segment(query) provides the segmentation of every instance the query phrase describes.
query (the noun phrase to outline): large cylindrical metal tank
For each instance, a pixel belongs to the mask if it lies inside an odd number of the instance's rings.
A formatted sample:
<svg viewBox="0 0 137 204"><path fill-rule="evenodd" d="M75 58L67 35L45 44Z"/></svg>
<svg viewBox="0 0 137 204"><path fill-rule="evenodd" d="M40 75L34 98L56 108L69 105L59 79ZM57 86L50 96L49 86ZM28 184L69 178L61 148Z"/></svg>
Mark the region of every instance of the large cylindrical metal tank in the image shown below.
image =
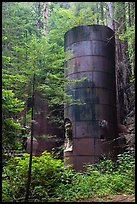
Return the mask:
<svg viewBox="0 0 137 204"><path fill-rule="evenodd" d="M116 98L115 64L115 35L113 31L109 27L102 25L84 25L75 27L65 33L65 52L72 50L72 56L69 60L65 62L65 76L71 79L84 79L80 82L74 83L67 87L67 92L72 95L73 99L80 99L81 104L70 105L66 105L64 111L64 119L68 119L71 121L73 130L73 145L72 152L65 152L64 157L68 159L67 164L68 164L70 160L76 170L82 170L84 164L91 163L95 163L102 155L106 154L112 157L114 154L114 144L113 140L117 137L117 121Z"/></svg>

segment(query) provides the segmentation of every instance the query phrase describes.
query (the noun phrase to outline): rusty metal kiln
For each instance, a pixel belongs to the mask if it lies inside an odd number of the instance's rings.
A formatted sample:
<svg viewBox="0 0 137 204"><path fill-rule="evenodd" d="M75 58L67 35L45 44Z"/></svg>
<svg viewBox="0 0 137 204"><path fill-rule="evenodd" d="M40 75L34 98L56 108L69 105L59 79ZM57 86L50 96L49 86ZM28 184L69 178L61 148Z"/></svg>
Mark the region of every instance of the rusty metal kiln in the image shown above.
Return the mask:
<svg viewBox="0 0 137 204"><path fill-rule="evenodd" d="M67 92L72 95L73 99L79 99L82 104L65 105L64 110L64 119L70 120L72 127L72 149L64 152L64 157L66 160L65 165L69 164L73 164L75 171L83 170L84 164L91 163L95 163L104 154L113 157L115 153L114 142L111 141L117 137L117 121L116 98L115 66L115 38L113 30L106 26L102 25L84 25L75 27L65 33L65 52L72 50L72 58L65 62L65 76L71 79L82 79L81 82L72 83L68 88L67 86Z"/></svg>

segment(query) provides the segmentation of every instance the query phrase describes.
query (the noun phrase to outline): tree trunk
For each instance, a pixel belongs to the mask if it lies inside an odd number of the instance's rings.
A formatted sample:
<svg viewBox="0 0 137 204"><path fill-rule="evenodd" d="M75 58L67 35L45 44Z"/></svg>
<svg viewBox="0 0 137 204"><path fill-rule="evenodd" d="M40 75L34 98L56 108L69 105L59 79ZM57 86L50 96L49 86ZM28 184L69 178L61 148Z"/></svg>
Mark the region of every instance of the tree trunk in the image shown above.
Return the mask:
<svg viewBox="0 0 137 204"><path fill-rule="evenodd" d="M34 127L34 103L35 87L35 73L33 76L32 92L32 104L31 119L31 137L30 152L30 156L29 165L28 174L28 178L26 186L26 191L25 202L28 202L30 190L31 178L32 161L33 147L33 143Z"/></svg>
<svg viewBox="0 0 137 204"><path fill-rule="evenodd" d="M128 2L128 22L130 28L131 26L131 11L130 2Z"/></svg>
<svg viewBox="0 0 137 204"><path fill-rule="evenodd" d="M130 2L131 6L131 18L132 26L134 24L135 20L135 2Z"/></svg>
<svg viewBox="0 0 137 204"><path fill-rule="evenodd" d="M100 2L100 7L101 17L101 21L104 22L104 9L103 11L104 2ZM104 23L103 22L103 24L104 24Z"/></svg>
<svg viewBox="0 0 137 204"><path fill-rule="evenodd" d="M114 26L113 13L114 9L113 2L106 2L107 8L107 14L106 12L107 16L107 26L111 28L113 30L114 30Z"/></svg>
<svg viewBox="0 0 137 204"><path fill-rule="evenodd" d="M127 53L128 49L127 42L123 41L119 39L119 35L125 32L126 28L126 23L125 25L126 20L125 15L125 2L118 2L115 15L115 24L116 42L116 73L117 91L117 96L118 108L118 112L119 116L118 119L120 123L124 123L125 118L127 114L129 111L130 99L129 101L130 96L129 81L131 74L131 69L129 61L129 58Z"/></svg>
<svg viewBox="0 0 137 204"><path fill-rule="evenodd" d="M44 2L44 6L43 15L45 20L44 27L44 34L46 35L48 32L48 2Z"/></svg>
<svg viewBox="0 0 137 204"><path fill-rule="evenodd" d="M36 24L38 28L43 29L43 22L41 20L41 7L40 3L42 2L36 2L35 6L36 4Z"/></svg>
<svg viewBox="0 0 137 204"><path fill-rule="evenodd" d="M99 3L97 2L96 9L97 15L99 12ZM97 24L99 24L99 16L97 16Z"/></svg>

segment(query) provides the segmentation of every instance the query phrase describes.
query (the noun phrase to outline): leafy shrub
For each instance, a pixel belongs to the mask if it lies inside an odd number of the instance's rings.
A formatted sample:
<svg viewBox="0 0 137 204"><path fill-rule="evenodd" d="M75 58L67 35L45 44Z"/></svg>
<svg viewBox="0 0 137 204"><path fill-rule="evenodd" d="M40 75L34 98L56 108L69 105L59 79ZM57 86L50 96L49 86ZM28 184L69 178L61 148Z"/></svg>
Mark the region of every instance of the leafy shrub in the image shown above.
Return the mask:
<svg viewBox="0 0 137 204"><path fill-rule="evenodd" d="M15 97L15 95L12 90L8 90L2 89L2 142L3 146L11 147L12 148L16 148L17 142L17 135L21 129L22 129L21 124L19 121L15 120L15 115L16 115L21 111L23 110L23 106L24 104L22 101Z"/></svg>
<svg viewBox="0 0 137 204"><path fill-rule="evenodd" d="M115 167L114 162L112 160L108 159L107 160L104 156L104 159L99 161L100 162L91 165L87 165L87 173L91 173L89 172L93 169L100 172L101 173L110 173L114 171Z"/></svg>
<svg viewBox="0 0 137 204"><path fill-rule="evenodd" d="M69 169L65 169L62 161L58 159L53 158L53 156L49 153L45 151L46 152L43 152L42 156L38 157L33 156L32 163L32 173L31 178L30 193L30 197L37 201L43 201L43 198L44 199L48 200L54 193L55 190L61 182L64 185L70 182L71 182L71 175L73 175L73 171ZM26 185L28 172L29 160L29 154L24 154L23 156L19 157L13 157L8 161L6 166L4 168L4 173L9 177L5 177L4 181L3 182L3 191L4 195L5 195L7 191L8 197L10 196L10 200L13 200L13 197L15 197L15 200L19 200L22 198L24 199L25 195ZM12 188L13 195L9 194L8 193L8 189L6 192L5 187L7 189ZM4 201L6 196L3 197Z"/></svg>
<svg viewBox="0 0 137 204"><path fill-rule="evenodd" d="M76 172L70 168L65 168L62 160L57 159L51 154L45 151L42 156L38 157L33 156L32 167L32 173L30 189L30 201L34 202L69 201L75 201L81 198L96 197L112 194L117 194L121 193L134 194L135 176L134 178L135 170L135 161L134 156L131 152L127 151L119 155L116 164L110 160L103 160L96 164L87 166L87 170L84 172ZM29 154L25 154L21 157L13 157L9 160L4 168L3 193L3 201L18 201L25 197L25 193L27 177L29 160Z"/></svg>
<svg viewBox="0 0 137 204"><path fill-rule="evenodd" d="M118 158L116 163L110 160L104 158L104 160L100 161L97 163L93 165L87 165L87 169L85 172L81 173L77 173L73 176L72 183L66 184L67 185L62 184L55 190L57 200L64 201L75 201L81 198L96 197L103 196L111 194L117 194L121 193L134 194L135 190L134 188L134 184L135 178L134 179L135 169L135 161L134 157L132 153L128 151L127 151L122 154L118 155Z"/></svg>
<svg viewBox="0 0 137 204"><path fill-rule="evenodd" d="M11 187L8 181L7 180L3 180L2 185L2 200L5 202L12 202L13 200L12 196L12 192Z"/></svg>
<svg viewBox="0 0 137 204"><path fill-rule="evenodd" d="M99 191L105 192L105 188L108 193L116 194L114 193L130 193L130 194L134 193L135 177L135 161L134 152L126 150L124 153L120 154L117 157L117 161L114 163L113 161L106 159L105 161L105 159L96 164L87 166L87 171L88 175L92 175L92 173L94 170L94 169L99 172L100 172L100 175L97 177L95 186L99 189L101 189ZM100 182L100 187L99 185Z"/></svg>

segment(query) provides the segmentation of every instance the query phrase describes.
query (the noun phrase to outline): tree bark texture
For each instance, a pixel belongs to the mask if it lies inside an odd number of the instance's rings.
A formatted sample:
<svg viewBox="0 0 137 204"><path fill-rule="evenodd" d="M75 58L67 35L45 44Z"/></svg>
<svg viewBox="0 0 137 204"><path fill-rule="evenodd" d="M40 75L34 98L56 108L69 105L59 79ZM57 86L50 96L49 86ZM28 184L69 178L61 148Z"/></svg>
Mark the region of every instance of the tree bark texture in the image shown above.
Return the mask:
<svg viewBox="0 0 137 204"><path fill-rule="evenodd" d="M101 21L104 22L104 12L103 5L104 7L104 2L100 2L100 7L101 17Z"/></svg>
<svg viewBox="0 0 137 204"><path fill-rule="evenodd" d="M30 153L29 165L28 174L28 178L26 186L26 191L25 202L28 202L30 190L31 178L32 161L32 158L33 154L32 156L33 150L33 143L34 127L34 120L33 122L34 118L34 101L35 89L34 91L35 85L35 73L33 76L32 92L32 104L31 119L31 138Z"/></svg>
<svg viewBox="0 0 137 204"><path fill-rule="evenodd" d="M127 114L129 113L130 107L130 97L131 93L129 81L131 76L131 67L129 61L128 50L128 46L127 42L120 40L118 36L123 33L125 32L126 28L125 21L126 23L125 12L125 2L118 2L118 8L115 8L119 11L121 10L122 12L116 12L115 19L115 24L116 42L116 75L117 89L117 93L118 111L118 121L121 123L123 123Z"/></svg>
<svg viewBox="0 0 137 204"><path fill-rule="evenodd" d="M44 4L43 15L45 20L44 25L44 34L46 35L48 32L48 26L47 28L48 24L48 2L44 2Z"/></svg>
<svg viewBox="0 0 137 204"><path fill-rule="evenodd" d="M106 2L107 8L107 14L106 12L107 16L107 26L111 28L113 31L114 29L114 22L113 18L114 20L113 16L114 8L113 2Z"/></svg>

